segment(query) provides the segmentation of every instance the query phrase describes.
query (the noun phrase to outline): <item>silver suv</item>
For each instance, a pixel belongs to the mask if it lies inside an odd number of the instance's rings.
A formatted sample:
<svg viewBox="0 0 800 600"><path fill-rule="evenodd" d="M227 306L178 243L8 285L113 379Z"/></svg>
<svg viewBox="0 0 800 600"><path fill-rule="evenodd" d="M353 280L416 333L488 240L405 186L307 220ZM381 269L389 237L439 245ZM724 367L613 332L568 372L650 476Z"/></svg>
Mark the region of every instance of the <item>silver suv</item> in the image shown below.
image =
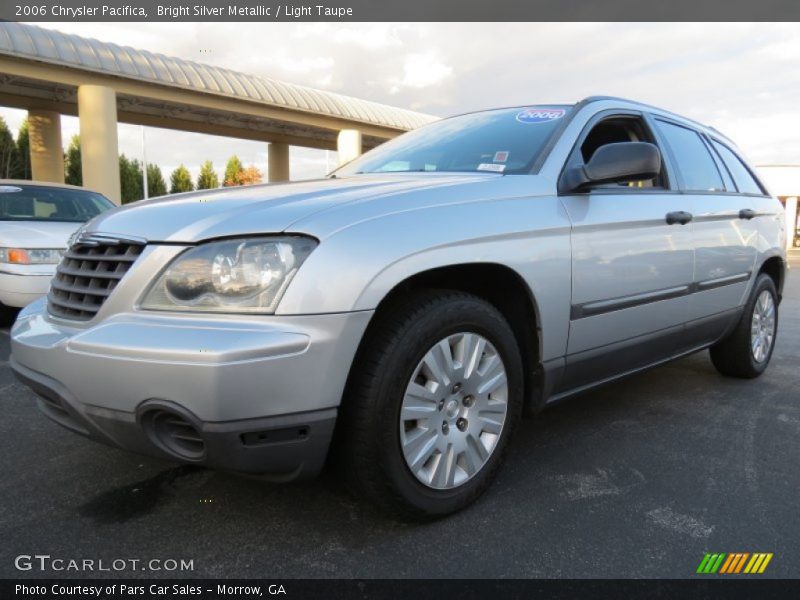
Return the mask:
<svg viewBox="0 0 800 600"><path fill-rule="evenodd" d="M398 515L420 519L451 513L473 502L491 483L522 414L612 380L709 347L716 369L727 376L753 378L765 371L773 349L786 266L784 213L726 136L666 111L619 99L595 96L575 104L505 108L447 118L388 142L319 181L207 191L139 203L102 214L77 233L54 278L48 297L24 308L13 328L11 366L40 397L39 407L52 421L107 444L189 463L289 480L317 474L332 447L353 489Z"/></svg>

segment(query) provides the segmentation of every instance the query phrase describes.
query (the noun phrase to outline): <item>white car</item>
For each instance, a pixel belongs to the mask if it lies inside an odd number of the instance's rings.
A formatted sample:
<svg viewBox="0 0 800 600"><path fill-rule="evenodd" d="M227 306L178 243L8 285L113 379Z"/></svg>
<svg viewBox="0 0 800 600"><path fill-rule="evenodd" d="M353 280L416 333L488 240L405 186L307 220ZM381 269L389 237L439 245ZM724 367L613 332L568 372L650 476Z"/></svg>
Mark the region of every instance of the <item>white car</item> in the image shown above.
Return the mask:
<svg viewBox="0 0 800 600"><path fill-rule="evenodd" d="M73 186L24 181L0 180L0 307L22 307L47 293L53 276L70 237L83 223L114 206L108 199L97 193Z"/></svg>

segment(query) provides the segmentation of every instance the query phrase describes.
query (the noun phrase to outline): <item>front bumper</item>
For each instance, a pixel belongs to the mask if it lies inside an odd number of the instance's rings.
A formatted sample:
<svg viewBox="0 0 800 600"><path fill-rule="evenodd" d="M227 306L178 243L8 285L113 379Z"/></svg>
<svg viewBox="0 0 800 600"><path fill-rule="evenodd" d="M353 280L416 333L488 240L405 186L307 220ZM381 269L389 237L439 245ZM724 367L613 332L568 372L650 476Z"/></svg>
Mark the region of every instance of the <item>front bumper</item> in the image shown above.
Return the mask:
<svg viewBox="0 0 800 600"><path fill-rule="evenodd" d="M39 407L49 418L80 434L125 449L228 470L271 475L287 479L315 475L324 462L349 369L372 312L298 316L205 316L134 311L115 314L97 323L73 323L49 316L43 298L22 311L11 332L11 366L17 376L40 396Z"/></svg>
<svg viewBox="0 0 800 600"><path fill-rule="evenodd" d="M10 307L21 308L47 293L55 270L48 265L43 269L29 272L23 271L15 266L13 271L9 268L0 268L0 304Z"/></svg>

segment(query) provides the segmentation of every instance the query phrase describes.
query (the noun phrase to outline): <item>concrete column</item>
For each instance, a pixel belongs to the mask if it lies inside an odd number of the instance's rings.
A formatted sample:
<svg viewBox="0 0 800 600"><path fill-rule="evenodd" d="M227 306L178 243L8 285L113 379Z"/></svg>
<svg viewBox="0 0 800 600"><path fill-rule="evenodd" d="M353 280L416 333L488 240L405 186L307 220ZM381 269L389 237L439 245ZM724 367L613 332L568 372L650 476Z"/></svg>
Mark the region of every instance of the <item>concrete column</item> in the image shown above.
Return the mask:
<svg viewBox="0 0 800 600"><path fill-rule="evenodd" d="M116 92L111 88L93 85L83 85L78 87L78 110L79 116L83 186L103 194L116 204L121 203L121 192L119 172Z"/></svg>
<svg viewBox="0 0 800 600"><path fill-rule="evenodd" d="M362 136L360 131L353 129L346 129L339 132L337 140L338 164L342 165L358 157L362 152Z"/></svg>
<svg viewBox="0 0 800 600"><path fill-rule="evenodd" d="M798 197L788 197L785 202L786 220L786 232L787 230L786 243L787 249L793 247L794 238L797 225L798 209Z"/></svg>
<svg viewBox="0 0 800 600"><path fill-rule="evenodd" d="M40 110L31 110L28 114L30 154L32 180L64 184L65 179L63 150L61 128L60 114L55 112Z"/></svg>
<svg viewBox="0 0 800 600"><path fill-rule="evenodd" d="M273 142L268 144L268 182L285 182L290 180L290 172L289 145L284 143L277 143Z"/></svg>

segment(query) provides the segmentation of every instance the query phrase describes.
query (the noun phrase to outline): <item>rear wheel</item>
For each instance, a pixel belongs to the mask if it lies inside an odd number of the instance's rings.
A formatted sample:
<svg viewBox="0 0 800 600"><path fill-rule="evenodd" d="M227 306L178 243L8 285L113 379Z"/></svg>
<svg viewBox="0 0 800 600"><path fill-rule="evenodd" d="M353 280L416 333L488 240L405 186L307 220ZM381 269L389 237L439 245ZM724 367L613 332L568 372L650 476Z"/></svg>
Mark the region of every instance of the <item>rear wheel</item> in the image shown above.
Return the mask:
<svg viewBox="0 0 800 600"><path fill-rule="evenodd" d="M777 293L773 279L762 272L757 278L738 324L731 334L710 348L712 362L719 372L728 376L742 378L754 378L760 376L768 365L773 351L777 333L778 315Z"/></svg>
<svg viewBox="0 0 800 600"><path fill-rule="evenodd" d="M343 409L345 454L348 479L353 489L399 517L421 519L450 514L472 503L489 485L497 471L522 408L522 363L514 334L502 315L490 304L477 297L458 292L439 291L419 294L385 312L373 329L360 355Z"/></svg>

